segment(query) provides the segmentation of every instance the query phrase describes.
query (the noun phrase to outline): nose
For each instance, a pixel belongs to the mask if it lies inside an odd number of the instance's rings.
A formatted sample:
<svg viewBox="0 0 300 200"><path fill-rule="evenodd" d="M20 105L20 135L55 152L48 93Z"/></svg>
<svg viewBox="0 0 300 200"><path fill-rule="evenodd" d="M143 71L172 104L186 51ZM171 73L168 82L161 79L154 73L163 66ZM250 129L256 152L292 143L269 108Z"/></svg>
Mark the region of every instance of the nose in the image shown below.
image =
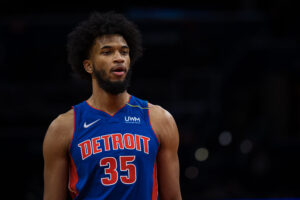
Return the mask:
<svg viewBox="0 0 300 200"><path fill-rule="evenodd" d="M123 63L125 61L123 56L122 55L119 51L115 51L117 52L114 54L114 62L121 63Z"/></svg>

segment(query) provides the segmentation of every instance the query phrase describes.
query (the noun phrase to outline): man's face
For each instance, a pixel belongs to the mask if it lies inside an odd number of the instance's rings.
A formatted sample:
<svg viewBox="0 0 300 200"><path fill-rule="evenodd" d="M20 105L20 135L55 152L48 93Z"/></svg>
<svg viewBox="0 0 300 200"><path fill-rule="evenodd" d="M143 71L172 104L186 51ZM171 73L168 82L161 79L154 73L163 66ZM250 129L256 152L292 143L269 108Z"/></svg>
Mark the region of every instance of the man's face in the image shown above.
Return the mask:
<svg viewBox="0 0 300 200"><path fill-rule="evenodd" d="M93 68L92 77L96 79L99 86L107 92L113 94L117 94L121 93L125 91L129 85L129 81L131 73L130 66L129 48L126 41L122 36L115 34L111 35L105 35L97 38L91 52L90 58L91 62Z"/></svg>

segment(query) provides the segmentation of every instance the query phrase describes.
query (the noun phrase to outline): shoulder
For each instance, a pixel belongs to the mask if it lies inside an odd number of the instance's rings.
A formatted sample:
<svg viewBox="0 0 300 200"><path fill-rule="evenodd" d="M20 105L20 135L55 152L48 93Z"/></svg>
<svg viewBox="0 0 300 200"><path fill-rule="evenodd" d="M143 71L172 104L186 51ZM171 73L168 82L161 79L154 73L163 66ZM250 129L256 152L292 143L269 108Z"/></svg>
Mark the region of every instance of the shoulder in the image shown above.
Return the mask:
<svg viewBox="0 0 300 200"><path fill-rule="evenodd" d="M49 127L48 131L60 131L58 132L69 130L74 128L74 113L73 109L71 109L65 113L58 115L58 117L52 121Z"/></svg>
<svg viewBox="0 0 300 200"><path fill-rule="evenodd" d="M150 103L148 104L149 108L149 112L151 116L150 116L152 120L159 120L157 121L163 120L164 122L172 120L171 121L175 120L174 119L173 116L166 110L160 106L159 105L155 105Z"/></svg>
<svg viewBox="0 0 300 200"><path fill-rule="evenodd" d="M149 103L149 114L150 122L152 126L153 129L157 135L161 143L163 139L164 140L166 140L176 137L174 138L178 137L178 132L176 123L174 118L169 111L165 110L165 109L158 105L154 105Z"/></svg>
<svg viewBox="0 0 300 200"><path fill-rule="evenodd" d="M68 147L72 139L74 130L74 113L73 109L71 109L65 113L59 115L53 120L49 126L44 140L51 143L52 142L60 144L66 147Z"/></svg>

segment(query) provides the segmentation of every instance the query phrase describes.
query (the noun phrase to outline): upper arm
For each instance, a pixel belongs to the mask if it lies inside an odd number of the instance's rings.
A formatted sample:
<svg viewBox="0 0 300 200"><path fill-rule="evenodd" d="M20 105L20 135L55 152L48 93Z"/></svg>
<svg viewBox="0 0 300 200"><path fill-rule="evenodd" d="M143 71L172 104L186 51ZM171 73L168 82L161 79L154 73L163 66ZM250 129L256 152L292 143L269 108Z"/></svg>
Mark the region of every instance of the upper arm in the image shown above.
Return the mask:
<svg viewBox="0 0 300 200"><path fill-rule="evenodd" d="M73 131L72 120L72 116L70 112L69 113L61 115L52 122L47 131L43 144L44 170L44 200L52 199L61 200L66 199L67 195L68 168L68 149L70 142L71 134Z"/></svg>
<svg viewBox="0 0 300 200"><path fill-rule="evenodd" d="M150 117L152 125L154 130L157 134L160 142L160 146L157 157L158 182L159 192L159 197L163 200L168 199L172 199L176 200L181 199L180 185L179 180L179 161L177 151L178 153L179 139L179 135L176 123L174 119L171 114L160 107L156 106L157 107L153 107L150 110Z"/></svg>

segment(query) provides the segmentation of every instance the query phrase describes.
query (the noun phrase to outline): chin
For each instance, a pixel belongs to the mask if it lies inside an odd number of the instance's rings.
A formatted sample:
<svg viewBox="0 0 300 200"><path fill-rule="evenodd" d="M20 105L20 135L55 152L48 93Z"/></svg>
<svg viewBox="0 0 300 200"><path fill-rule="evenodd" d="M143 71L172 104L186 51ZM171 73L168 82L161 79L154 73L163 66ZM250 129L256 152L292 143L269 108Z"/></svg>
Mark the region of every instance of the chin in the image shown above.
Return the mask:
<svg viewBox="0 0 300 200"><path fill-rule="evenodd" d="M122 78L113 78L109 80L112 82L121 82L125 81L125 77L120 77Z"/></svg>

